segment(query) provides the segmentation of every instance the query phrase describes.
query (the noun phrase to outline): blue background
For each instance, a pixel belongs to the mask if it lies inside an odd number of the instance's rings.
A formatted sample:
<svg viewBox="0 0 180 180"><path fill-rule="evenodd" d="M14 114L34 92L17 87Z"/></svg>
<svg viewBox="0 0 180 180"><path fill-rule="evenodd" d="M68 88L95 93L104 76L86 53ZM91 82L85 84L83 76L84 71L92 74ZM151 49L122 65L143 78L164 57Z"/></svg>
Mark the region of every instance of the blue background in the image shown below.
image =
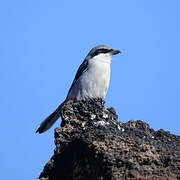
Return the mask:
<svg viewBox="0 0 180 180"><path fill-rule="evenodd" d="M53 153L54 146L53 129L59 125L60 121L55 124L52 129L41 135L35 134L36 129L42 120L54 110L64 99L74 77L76 70L90 49L95 46L101 44L105 44L122 51L123 55L118 55L113 58L112 67L112 74L110 88L106 100L106 105L115 107L119 116L119 120L125 122L129 120L143 120L149 123L151 127L157 130L161 128L176 134L180 134L179 112L180 102L180 13L180 0L155 0L147 1L141 0L131 1L113 0L109 1L103 0L96 1L96 0L87 1L81 0L74 1L56 0L49 1L45 0L25 0L7 0L5 1L0 1L0 80L1 84L0 103L1 124L0 129L1 144L0 153L1 164L0 165L1 179L14 180L27 179L31 180L37 178L42 170L44 165L50 158Z"/></svg>

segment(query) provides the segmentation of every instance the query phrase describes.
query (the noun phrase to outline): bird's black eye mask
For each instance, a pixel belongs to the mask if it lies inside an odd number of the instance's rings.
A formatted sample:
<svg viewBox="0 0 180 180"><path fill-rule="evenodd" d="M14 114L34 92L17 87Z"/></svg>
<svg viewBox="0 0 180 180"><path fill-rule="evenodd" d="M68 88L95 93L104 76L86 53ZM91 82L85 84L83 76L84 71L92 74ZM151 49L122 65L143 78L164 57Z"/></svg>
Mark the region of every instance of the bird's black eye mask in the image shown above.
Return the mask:
<svg viewBox="0 0 180 180"><path fill-rule="evenodd" d="M93 53L91 54L91 58L99 54L103 53L105 53L103 54L108 53L113 51L113 49L107 49L101 48L103 49L98 49Z"/></svg>

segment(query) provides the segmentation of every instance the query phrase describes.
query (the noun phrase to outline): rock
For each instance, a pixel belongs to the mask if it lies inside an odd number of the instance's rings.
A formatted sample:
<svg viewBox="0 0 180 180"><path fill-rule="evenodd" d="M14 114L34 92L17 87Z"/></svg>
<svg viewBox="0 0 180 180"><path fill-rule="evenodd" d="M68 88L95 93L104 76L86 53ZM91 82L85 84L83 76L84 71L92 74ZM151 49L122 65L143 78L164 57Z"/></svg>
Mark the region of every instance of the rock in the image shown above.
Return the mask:
<svg viewBox="0 0 180 180"><path fill-rule="evenodd" d="M38 178L41 180L113 180L126 179L159 180L170 179L168 180L180 179L180 136L177 136L163 130L155 131L150 128L148 124L140 120L134 121L129 121L126 123L118 122L117 120L118 116L113 108L105 108L103 100L97 99L96 100L82 101L68 101L63 105L61 113L62 118L61 127L55 129L55 143L56 147L53 156L45 166L43 171Z"/></svg>

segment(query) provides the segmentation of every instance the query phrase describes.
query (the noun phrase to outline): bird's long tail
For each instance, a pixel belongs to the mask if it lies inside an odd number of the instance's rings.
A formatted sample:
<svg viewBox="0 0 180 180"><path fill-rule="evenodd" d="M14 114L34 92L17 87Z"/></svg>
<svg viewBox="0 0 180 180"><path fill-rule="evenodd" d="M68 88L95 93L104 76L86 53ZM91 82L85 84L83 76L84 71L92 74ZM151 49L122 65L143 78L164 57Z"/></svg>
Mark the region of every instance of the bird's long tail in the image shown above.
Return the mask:
<svg viewBox="0 0 180 180"><path fill-rule="evenodd" d="M39 134L44 132L50 128L51 128L51 127L56 121L60 116L60 113L62 104L51 114L41 123L39 127L36 131L36 133L40 133Z"/></svg>

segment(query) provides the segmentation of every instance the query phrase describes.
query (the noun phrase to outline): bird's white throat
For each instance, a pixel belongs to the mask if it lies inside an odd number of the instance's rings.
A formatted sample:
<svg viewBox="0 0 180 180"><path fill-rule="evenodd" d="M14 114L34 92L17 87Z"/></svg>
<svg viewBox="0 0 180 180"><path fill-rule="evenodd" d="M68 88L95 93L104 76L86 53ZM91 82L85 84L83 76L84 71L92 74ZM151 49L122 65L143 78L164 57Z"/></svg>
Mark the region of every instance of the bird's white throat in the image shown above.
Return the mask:
<svg viewBox="0 0 180 180"><path fill-rule="evenodd" d="M112 55L108 53L109 54L102 54L104 53L100 54L92 58L90 61L99 62L107 63L110 64L112 59Z"/></svg>

